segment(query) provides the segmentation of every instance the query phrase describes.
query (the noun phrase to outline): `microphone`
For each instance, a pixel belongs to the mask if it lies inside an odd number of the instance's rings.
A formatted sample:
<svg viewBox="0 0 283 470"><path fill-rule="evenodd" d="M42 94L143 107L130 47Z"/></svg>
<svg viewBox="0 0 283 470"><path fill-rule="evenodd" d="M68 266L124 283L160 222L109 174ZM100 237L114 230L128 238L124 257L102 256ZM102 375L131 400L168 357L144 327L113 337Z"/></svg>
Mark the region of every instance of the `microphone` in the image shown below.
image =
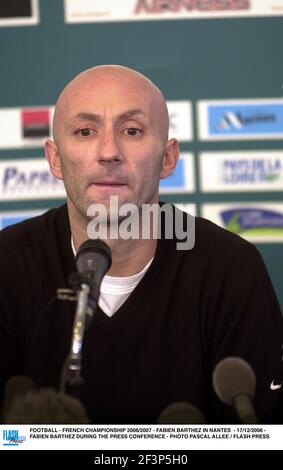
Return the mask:
<svg viewBox="0 0 283 470"><path fill-rule="evenodd" d="M79 248L76 257L76 264L79 273L88 279L91 290L90 295L96 302L98 301L100 289L100 285L104 275L110 267L112 262L110 249L104 241L97 239L93 240L86 240Z"/></svg>
<svg viewBox="0 0 283 470"><path fill-rule="evenodd" d="M80 401L63 393L60 393L50 388L43 389L36 391L35 386L32 380L25 377L15 376L7 381L5 389L5 405L3 411L4 424L85 424L89 423L85 409ZM12 400L9 394L12 390L14 398Z"/></svg>
<svg viewBox="0 0 283 470"><path fill-rule="evenodd" d="M60 385L60 389L62 392L66 389L76 395L80 395L83 383L83 379L81 375L82 365L81 366L82 356L82 349L85 331L89 326L91 318L96 310L100 291L100 285L103 277L111 265L111 252L108 246L104 241L96 239L97 240L87 240L79 248L76 258L76 263L78 272L73 275L70 281L73 285L77 293L77 306L74 319L72 340L70 352L64 364L61 376Z"/></svg>
<svg viewBox="0 0 283 470"><path fill-rule="evenodd" d="M205 418L202 412L195 406L187 402L177 402L172 404L171 404L164 409L158 417L157 424L205 424L206 422Z"/></svg>
<svg viewBox="0 0 283 470"><path fill-rule="evenodd" d="M227 357L219 362L215 368L213 374L213 387L219 399L226 404L235 408L241 423L248 424L257 424L258 422L252 403L255 394L256 386L256 379L254 371L246 361L237 357Z"/></svg>

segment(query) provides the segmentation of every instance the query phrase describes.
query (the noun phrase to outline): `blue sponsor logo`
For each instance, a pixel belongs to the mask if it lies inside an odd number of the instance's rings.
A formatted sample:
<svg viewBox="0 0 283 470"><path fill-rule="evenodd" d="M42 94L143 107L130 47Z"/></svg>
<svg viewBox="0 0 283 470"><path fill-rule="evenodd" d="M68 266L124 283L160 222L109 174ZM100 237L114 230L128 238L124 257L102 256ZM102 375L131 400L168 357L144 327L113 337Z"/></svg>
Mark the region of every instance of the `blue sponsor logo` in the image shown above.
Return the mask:
<svg viewBox="0 0 283 470"><path fill-rule="evenodd" d="M229 184L254 183L264 183L268 182L271 183L279 179L282 173L282 164L280 159L255 158L253 159L242 158L233 160L229 159L223 161L222 166L222 178L224 183Z"/></svg>
<svg viewBox="0 0 283 470"><path fill-rule="evenodd" d="M271 134L269 135L283 134L283 103L281 104L235 104L221 105L213 104L208 106L209 133L213 136L238 135L250 135Z"/></svg>
<svg viewBox="0 0 283 470"><path fill-rule="evenodd" d="M168 192L173 189L181 189L185 190L186 179L185 178L185 163L184 159L179 159L176 166L175 171L168 177L160 181L160 189L164 192L168 191Z"/></svg>
<svg viewBox="0 0 283 470"><path fill-rule="evenodd" d="M19 431L15 429L13 430L5 430L5 428L2 432L3 438L3 446L17 446L25 441L26 441L26 436L21 436L19 435Z"/></svg>
<svg viewBox="0 0 283 470"><path fill-rule="evenodd" d="M229 231L243 235L283 235L283 214L279 212L271 210L256 208L240 208L242 207L222 211L220 214L223 224Z"/></svg>
<svg viewBox="0 0 283 470"><path fill-rule="evenodd" d="M27 170L25 171L21 170L14 165L6 167L3 176L2 184L3 192L21 190L27 190L45 187L49 186L56 187L62 184L61 181L57 180L50 172L49 170L35 171L37 170Z"/></svg>

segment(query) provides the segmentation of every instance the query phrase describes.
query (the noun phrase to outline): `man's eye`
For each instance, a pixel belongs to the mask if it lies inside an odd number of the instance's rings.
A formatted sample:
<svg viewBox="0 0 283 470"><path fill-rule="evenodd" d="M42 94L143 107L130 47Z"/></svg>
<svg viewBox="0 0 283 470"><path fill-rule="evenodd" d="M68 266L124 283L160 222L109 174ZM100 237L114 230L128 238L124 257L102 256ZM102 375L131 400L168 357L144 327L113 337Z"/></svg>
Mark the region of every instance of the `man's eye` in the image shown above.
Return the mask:
<svg viewBox="0 0 283 470"><path fill-rule="evenodd" d="M140 129L136 128L127 128L125 131L127 135L132 136L137 136L137 135L141 134L142 131Z"/></svg>
<svg viewBox="0 0 283 470"><path fill-rule="evenodd" d="M84 129L80 129L77 133L83 137L91 136L90 135L91 133L91 129L87 128L82 128Z"/></svg>

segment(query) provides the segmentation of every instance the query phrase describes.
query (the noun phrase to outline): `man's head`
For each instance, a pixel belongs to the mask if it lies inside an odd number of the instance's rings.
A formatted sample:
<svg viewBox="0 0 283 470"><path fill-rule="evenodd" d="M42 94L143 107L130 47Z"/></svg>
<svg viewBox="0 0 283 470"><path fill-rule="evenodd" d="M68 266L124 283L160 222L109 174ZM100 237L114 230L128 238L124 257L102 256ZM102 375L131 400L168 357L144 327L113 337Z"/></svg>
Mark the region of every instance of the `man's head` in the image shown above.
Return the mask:
<svg viewBox="0 0 283 470"><path fill-rule="evenodd" d="M90 68L77 76L64 88L58 99L55 110L53 125L53 133L54 141L48 140L46 144L46 155L53 175L64 181L71 213L85 217L88 207L93 203L100 203L108 208L110 195L118 195L119 205L130 202L136 204L139 208L143 204L157 202L158 194L159 180L168 176L174 170L178 156L178 145L175 139L168 140L169 119L165 101L159 89L147 78L135 71L121 66L108 65Z"/></svg>

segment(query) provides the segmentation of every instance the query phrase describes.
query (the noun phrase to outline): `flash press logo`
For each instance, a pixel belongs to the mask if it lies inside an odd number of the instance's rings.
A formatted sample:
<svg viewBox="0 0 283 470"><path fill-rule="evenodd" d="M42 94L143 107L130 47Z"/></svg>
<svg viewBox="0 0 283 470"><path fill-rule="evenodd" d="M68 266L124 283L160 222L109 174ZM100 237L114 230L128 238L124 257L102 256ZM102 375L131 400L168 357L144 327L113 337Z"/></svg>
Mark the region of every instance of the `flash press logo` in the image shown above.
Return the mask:
<svg viewBox="0 0 283 470"><path fill-rule="evenodd" d="M91 239L118 240L140 239L144 240L153 239L177 239L176 250L189 250L193 248L195 244L195 218L187 213L186 214L171 204L164 204L160 206L158 203L148 204L143 204L139 207L132 203L127 203L119 205L118 196L110 196L109 208L108 209L102 204L91 204L88 208L87 215L91 220L88 225L87 230L88 237Z"/></svg>
<svg viewBox="0 0 283 470"><path fill-rule="evenodd" d="M3 446L17 446L27 440L25 436L19 436L19 431L17 430L11 429L13 430L3 430Z"/></svg>

